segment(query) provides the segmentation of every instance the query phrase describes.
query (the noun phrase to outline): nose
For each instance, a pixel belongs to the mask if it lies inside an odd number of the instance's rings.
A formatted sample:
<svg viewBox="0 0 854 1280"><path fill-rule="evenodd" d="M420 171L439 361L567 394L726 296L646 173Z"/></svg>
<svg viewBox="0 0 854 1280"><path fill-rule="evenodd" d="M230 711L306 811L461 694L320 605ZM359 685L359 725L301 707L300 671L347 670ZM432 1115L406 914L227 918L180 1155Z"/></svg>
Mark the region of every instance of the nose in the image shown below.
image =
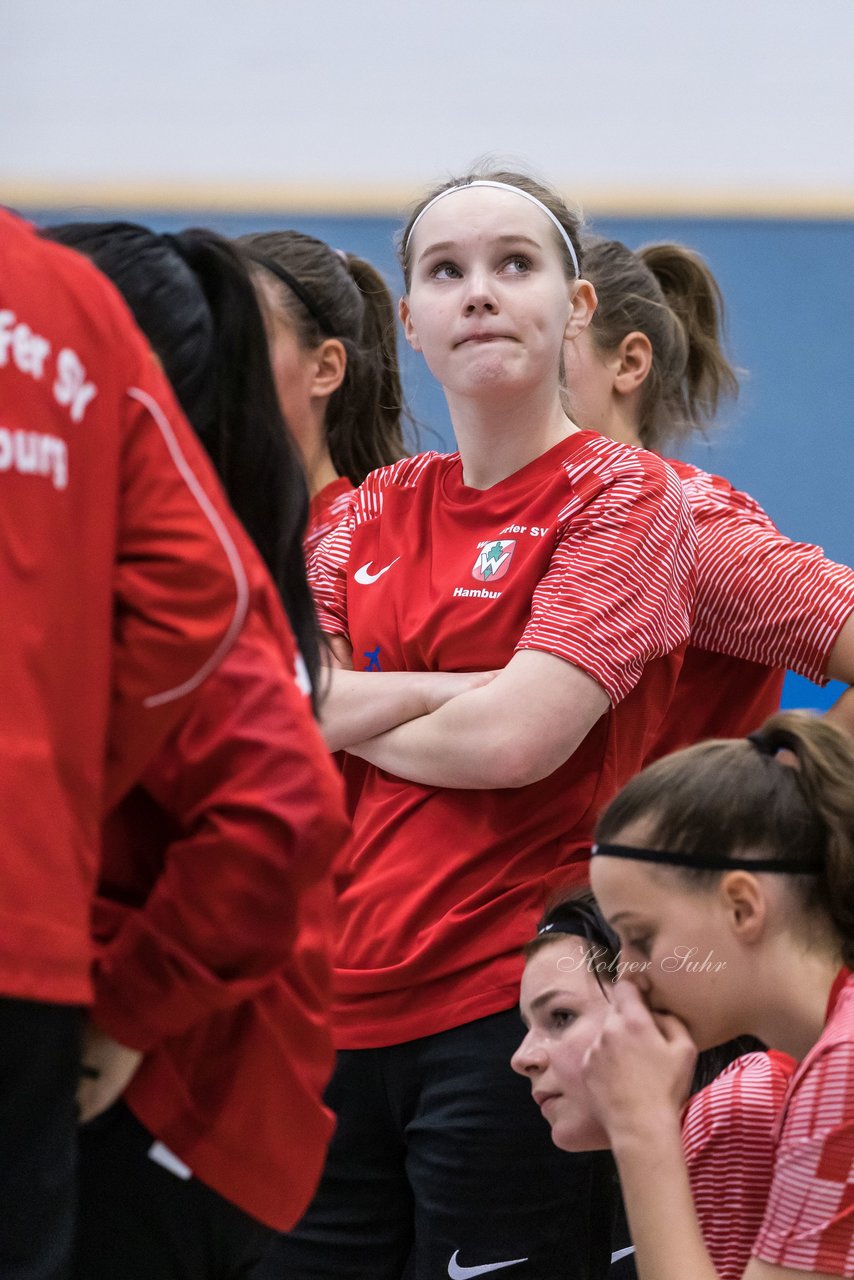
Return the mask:
<svg viewBox="0 0 854 1280"><path fill-rule="evenodd" d="M510 1063L511 1067L516 1073L527 1077L543 1069L545 1065L545 1054L533 1032L529 1031L524 1038L512 1056Z"/></svg>
<svg viewBox="0 0 854 1280"><path fill-rule="evenodd" d="M466 315L481 313L494 314L498 311L498 303L489 273L485 270L474 269L466 277L468 287L466 291L464 302L464 311Z"/></svg>
<svg viewBox="0 0 854 1280"><path fill-rule="evenodd" d="M623 967L620 979L633 983L642 994L647 994L651 988L651 984L649 976L649 962L641 958L631 959L626 956L624 948L621 958Z"/></svg>

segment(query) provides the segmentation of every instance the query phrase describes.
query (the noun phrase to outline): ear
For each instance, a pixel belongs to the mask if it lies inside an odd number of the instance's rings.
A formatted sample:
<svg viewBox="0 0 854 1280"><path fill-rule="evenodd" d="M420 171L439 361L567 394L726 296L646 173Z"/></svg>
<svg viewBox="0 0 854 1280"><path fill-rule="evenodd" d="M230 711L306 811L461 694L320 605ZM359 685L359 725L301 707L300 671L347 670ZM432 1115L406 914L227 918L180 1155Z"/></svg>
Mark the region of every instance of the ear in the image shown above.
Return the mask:
<svg viewBox="0 0 854 1280"><path fill-rule="evenodd" d="M766 894L757 876L749 872L729 871L722 876L719 886L719 893L729 925L734 935L743 943L750 944L760 940L766 928L768 905Z"/></svg>
<svg viewBox="0 0 854 1280"><path fill-rule="evenodd" d="M572 282L570 298L570 311L565 332L565 339L573 339L588 326L595 310L597 305L597 298L594 286L588 281L582 278Z"/></svg>
<svg viewBox="0 0 854 1280"><path fill-rule="evenodd" d="M614 390L620 395L628 395L640 388L648 376L652 366L653 354L651 343L647 335L639 331L632 331L625 336L615 353L619 359L614 378Z"/></svg>
<svg viewBox="0 0 854 1280"><path fill-rule="evenodd" d="M414 351L421 352L421 345L415 330L408 300L408 296L404 296L399 300L398 309L398 316L403 327L406 339Z"/></svg>
<svg viewBox="0 0 854 1280"><path fill-rule="evenodd" d="M311 396L326 399L342 384L345 375L347 360L346 350L339 339L330 338L324 340L314 352L315 369L311 387Z"/></svg>

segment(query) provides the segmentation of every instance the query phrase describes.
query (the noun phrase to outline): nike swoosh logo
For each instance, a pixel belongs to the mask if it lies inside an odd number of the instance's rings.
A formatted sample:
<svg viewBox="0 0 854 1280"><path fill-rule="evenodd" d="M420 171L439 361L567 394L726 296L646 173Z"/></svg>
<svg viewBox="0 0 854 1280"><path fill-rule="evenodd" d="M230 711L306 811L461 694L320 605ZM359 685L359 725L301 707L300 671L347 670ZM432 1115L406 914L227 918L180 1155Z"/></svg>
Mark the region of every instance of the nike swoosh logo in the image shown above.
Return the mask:
<svg viewBox="0 0 854 1280"><path fill-rule="evenodd" d="M466 1280L519 1264L529 1259L523 1258L496 1263L470 1267L465 1267L457 1263L458 1249L451 1258L448 1267L448 1274L451 1280Z"/></svg>
<svg viewBox="0 0 854 1280"><path fill-rule="evenodd" d="M620 1249L612 1253L610 1260L612 1264L634 1253L635 1251L635 1246L632 1246Z"/></svg>
<svg viewBox="0 0 854 1280"><path fill-rule="evenodd" d="M355 581L363 585L370 585L375 582L393 566L401 557L397 557L396 559L377 572L372 574L370 571L371 561L357 569L354 575Z"/></svg>

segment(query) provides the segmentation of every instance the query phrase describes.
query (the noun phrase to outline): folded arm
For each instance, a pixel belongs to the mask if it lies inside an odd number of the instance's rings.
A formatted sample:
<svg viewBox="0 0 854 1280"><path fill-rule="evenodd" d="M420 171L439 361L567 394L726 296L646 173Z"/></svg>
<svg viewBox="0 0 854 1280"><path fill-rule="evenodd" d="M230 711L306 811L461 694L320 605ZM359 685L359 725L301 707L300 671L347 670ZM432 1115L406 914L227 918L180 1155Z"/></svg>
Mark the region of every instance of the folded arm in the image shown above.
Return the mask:
<svg viewBox="0 0 854 1280"><path fill-rule="evenodd" d="M493 678L492 673L401 672L358 672L342 668L332 668L328 674L320 710L320 726L330 751L346 749L416 718L425 716L459 695L484 686Z"/></svg>
<svg viewBox="0 0 854 1280"><path fill-rule="evenodd" d="M568 759L609 706L608 696L599 684L580 669L551 654L535 650L517 652L505 668L486 686L469 690L447 701L438 709L350 748L352 753L397 776L424 785L469 789L520 788L547 776Z"/></svg>

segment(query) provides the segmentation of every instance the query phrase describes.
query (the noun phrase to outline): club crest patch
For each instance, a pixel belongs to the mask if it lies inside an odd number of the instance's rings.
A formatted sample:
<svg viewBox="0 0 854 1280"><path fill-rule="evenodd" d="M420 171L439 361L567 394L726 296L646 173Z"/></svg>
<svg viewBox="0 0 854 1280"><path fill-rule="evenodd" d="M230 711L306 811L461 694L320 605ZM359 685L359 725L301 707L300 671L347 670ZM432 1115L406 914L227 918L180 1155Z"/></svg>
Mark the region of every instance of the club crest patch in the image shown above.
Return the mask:
<svg viewBox="0 0 854 1280"><path fill-rule="evenodd" d="M491 582L502 578L508 571L517 541L513 540L495 540L478 543L478 555L472 570L472 575L475 580L485 582Z"/></svg>

